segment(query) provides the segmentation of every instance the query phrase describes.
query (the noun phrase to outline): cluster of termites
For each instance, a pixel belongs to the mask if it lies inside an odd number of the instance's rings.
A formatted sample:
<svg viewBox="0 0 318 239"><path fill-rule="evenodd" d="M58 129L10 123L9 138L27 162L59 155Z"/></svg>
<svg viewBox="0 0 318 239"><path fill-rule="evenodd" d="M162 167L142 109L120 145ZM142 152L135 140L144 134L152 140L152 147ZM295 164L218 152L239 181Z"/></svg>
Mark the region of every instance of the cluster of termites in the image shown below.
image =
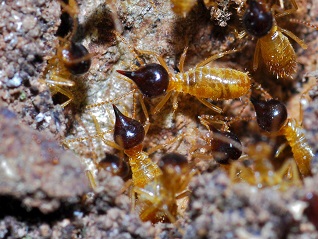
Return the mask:
<svg viewBox="0 0 318 239"><path fill-rule="evenodd" d="M96 176L100 170L106 170L125 179L132 199L133 209L139 213L141 220L154 222L164 221L175 222L178 216L178 200L184 198L190 193L187 188L192 176L200 172L195 169L195 162L202 160L214 161L227 172L233 182L246 182L258 187L273 186L283 190L292 185L300 185L304 177L311 175L310 164L314 154L306 140L301 120L288 116L286 106L280 101L271 97L255 80L252 72L262 66L279 79L293 79L297 69L297 57L289 38L295 40L302 48L306 48L306 44L291 32L280 27L277 22L278 19L296 12L298 8L296 0L290 0L291 9L287 9L283 6L268 3L264 1L248 0L240 5L239 9L241 16L241 29L234 30L238 40L248 37L257 38L251 73L230 68L214 68L210 63L227 55L238 54L244 51L244 47L223 51L206 58L188 70L183 69L188 49L186 45L180 59L177 72L173 71L163 57L153 51L137 49L129 45L119 32L115 32L119 42L124 42L136 57L138 64L137 69L117 70L118 78L124 78L128 81L132 81L136 88L127 94L139 94L138 99L145 119L143 123L118 107L123 95L113 100L87 105L85 110L94 124L93 132L81 123L86 135L82 137L65 140L63 144L72 149L72 144L86 142L92 152L90 165L87 169L86 173L93 189L97 187ZM143 149L145 137L151 125L149 120L166 106L171 97L173 113L178 109L178 93L187 94L195 98L210 110L210 115L198 115L199 123L206 133L200 135L199 131L194 131L203 143L191 145L188 155L196 159L191 161L181 154L174 152L165 154L158 162L154 162L150 156L153 151ZM63 13L70 30L65 33L58 32L59 42L55 56L49 60L45 75L46 82L50 87L52 94L61 93L69 98L61 106L66 107L74 98L70 90L66 88L75 84L70 78L74 75L85 73L89 70L91 56L83 45L72 40L77 28L78 7L74 0L61 1ZM246 121L257 122L260 132L270 138L283 135L287 142L277 150L276 155L270 142L257 142L247 147L233 131L235 123ZM245 101L238 116L225 116L224 110L210 101L236 100L243 97ZM109 111L109 119L114 118L113 126L105 131L92 110L108 104L113 106L113 112ZM172 10L182 19L186 17L198 3L193 0L171 1ZM121 153L116 154L106 153L102 159L97 155L93 141L97 140ZM282 163L278 169L269 162L283 153L286 145L291 148L292 157ZM183 140L188 133L182 133L166 144L172 144ZM243 111L249 107L255 113L251 116L243 116ZM157 104L150 107L148 103L153 98L160 98ZM156 60L148 63L141 60L142 55ZM203 1L206 7L216 6L214 1ZM200 155L201 148L207 149L211 154ZM112 140L105 136L112 132ZM292 21L311 25L295 19ZM167 145L160 145L156 149L163 148Z"/></svg>

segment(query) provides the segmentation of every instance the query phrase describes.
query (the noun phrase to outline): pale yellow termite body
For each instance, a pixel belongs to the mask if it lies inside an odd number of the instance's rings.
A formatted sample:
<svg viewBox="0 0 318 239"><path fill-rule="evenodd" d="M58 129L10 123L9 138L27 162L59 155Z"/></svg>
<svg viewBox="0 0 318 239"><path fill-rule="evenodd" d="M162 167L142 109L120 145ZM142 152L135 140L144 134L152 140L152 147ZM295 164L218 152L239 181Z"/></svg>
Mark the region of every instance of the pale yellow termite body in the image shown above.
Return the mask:
<svg viewBox="0 0 318 239"><path fill-rule="evenodd" d="M156 56L161 65L167 70L169 77L169 84L167 90L168 93L156 107L154 108L153 113L157 113L169 98L171 96L171 92L183 93L187 93L194 96L204 104L216 112L221 113L222 111L220 108L211 104L204 99L219 100L225 100L238 98L247 94L251 86L251 79L248 73L229 68L221 68L211 67L207 65L209 63L226 55L238 52L240 50L236 49L230 50L213 55L199 63L193 68L187 71L183 71L183 67L188 47L186 47L180 58L179 67L180 73L175 74L171 72L162 57L155 53L150 51L140 51L140 52ZM173 107L175 111L177 107L174 103Z"/></svg>
<svg viewBox="0 0 318 239"><path fill-rule="evenodd" d="M298 43L303 49L307 49L307 45L300 39L290 31L289 31L278 26L276 20L277 19L284 16L289 15L297 11L298 7L295 0L291 0L292 7L294 8L278 12L272 20L273 24L269 32L265 35L259 38L257 42L254 57L253 66L254 72L258 67L258 63L259 53L261 53L262 58L265 65L268 70L273 74L277 76L277 78L292 79L297 69L297 65L296 54L288 38L289 37ZM295 21L296 22L302 23L308 26L316 28L316 27L306 22L299 21ZM274 13L277 8L275 4L270 11Z"/></svg>
<svg viewBox="0 0 318 239"><path fill-rule="evenodd" d="M254 63L253 67L255 71L257 68L257 59L260 51L264 63L267 69L275 75L281 78L292 78L296 71L297 66L296 55L292 45L287 37L283 35L281 31L287 31L282 29L278 30L278 26L274 26L268 34L258 39L257 43L254 58Z"/></svg>
<svg viewBox="0 0 318 239"><path fill-rule="evenodd" d="M135 187L143 188L149 183L162 174L162 173L158 165L151 160L146 152L142 151L142 145L140 144L133 148L124 150L124 152L129 158L129 162L131 169L133 182Z"/></svg>
<svg viewBox="0 0 318 239"><path fill-rule="evenodd" d="M310 163L314 155L311 148L308 144L305 135L304 130L297 120L293 118L290 118L280 130L280 133L285 136L292 150L294 157L294 159L300 172L302 176L307 176L311 175Z"/></svg>
<svg viewBox="0 0 318 239"><path fill-rule="evenodd" d="M183 73L179 73L170 79L170 80L167 92L173 90L179 92L187 93L194 96L201 98L208 98L214 100L224 100L238 98L248 93L250 89L251 82L250 78L247 73L232 69L228 68L212 68L208 66L204 66L195 68Z"/></svg>
<svg viewBox="0 0 318 239"><path fill-rule="evenodd" d="M272 146L264 142L260 142L255 145L249 146L248 150L248 155L242 156L248 158L252 160L252 167L248 167L243 164L241 160L234 163L229 166L230 176L233 182L237 182L244 181L252 185L254 185L260 188L267 187L275 187L284 190L288 189L290 185L300 185L300 180L298 171L295 162L291 160L287 161L277 170L274 169L274 167L270 161L270 157L272 154ZM290 168L293 176L293 177L289 179L285 176Z"/></svg>

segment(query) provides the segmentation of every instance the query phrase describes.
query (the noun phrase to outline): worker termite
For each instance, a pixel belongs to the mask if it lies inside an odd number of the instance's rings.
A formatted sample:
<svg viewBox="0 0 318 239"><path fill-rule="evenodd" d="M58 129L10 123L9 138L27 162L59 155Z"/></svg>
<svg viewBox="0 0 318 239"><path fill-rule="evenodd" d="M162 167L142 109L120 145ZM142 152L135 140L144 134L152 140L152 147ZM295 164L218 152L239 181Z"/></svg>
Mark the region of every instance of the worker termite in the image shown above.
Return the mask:
<svg viewBox="0 0 318 239"><path fill-rule="evenodd" d="M175 74L170 71L163 58L153 51L137 50L136 51L142 54L152 55L156 57L160 64L154 63L144 65L135 71L129 71L117 70L117 72L129 78L134 81L144 96L149 97L156 97L168 92L153 110L153 113L157 113L167 101L170 97L173 91L180 93L187 93L196 97L201 102L216 112L220 113L223 111L218 107L213 105L206 100L208 98L212 100L222 100L238 98L244 95L250 90L251 80L247 73L228 68L214 68L207 66L207 64L226 55L234 53L238 51L237 49L230 50L213 55L199 63L193 68L185 72L184 69L184 63L188 47L186 47L180 59L178 67L180 73ZM175 98L173 107L175 111L177 107L177 101Z"/></svg>
<svg viewBox="0 0 318 239"><path fill-rule="evenodd" d="M307 143L305 135L304 130L298 120L294 118L288 118L286 106L281 102L275 99L263 100L252 99L256 114L258 125L264 130L268 132L275 133L285 136L287 141L291 148L294 156L294 159L300 172L303 177L311 175L311 171L310 164L312 159L314 155L311 148Z"/></svg>
<svg viewBox="0 0 318 239"><path fill-rule="evenodd" d="M296 72L297 63L296 56L294 49L286 35L296 41L304 50L308 46L300 39L291 32L278 26L276 20L281 17L294 13L298 8L297 4L295 0L291 0L293 7L292 9L278 11L279 7L275 5L270 9L268 5L262 1L250 0L246 2L248 6L243 17L243 25L247 33L257 38L258 38L254 55L253 66L254 72L258 67L259 56L261 55L266 68L273 74L280 78L291 79ZM295 22L303 23L309 26L316 27L307 23L300 21ZM274 14L277 9L278 13Z"/></svg>
<svg viewBox="0 0 318 239"><path fill-rule="evenodd" d="M71 91L64 87L71 87L75 85L75 82L70 78L74 75L79 75L85 73L89 70L91 63L91 56L86 48L80 43L73 42L72 39L77 29L77 22L78 8L77 4L75 0L69 0L67 4L60 0L60 3L65 14L69 15L69 18L65 17L66 21L70 21L68 25L72 29L68 29L61 31L56 32L60 34L64 37L58 36L59 42L56 49L56 53L53 57L48 60L48 64L43 73L45 82L49 86L52 95L60 93L68 97L68 100L62 103L62 108L66 106L72 101L74 97Z"/></svg>
<svg viewBox="0 0 318 239"><path fill-rule="evenodd" d="M181 199L187 195L188 191L186 191L188 185L193 175L190 165L185 157L179 154L171 153L163 156L158 163L161 170L162 174L142 188L138 187L134 187L134 190L137 194L138 198L136 202L136 210L139 214L142 221L151 221L152 223L161 222L175 222L177 214L177 199Z"/></svg>
<svg viewBox="0 0 318 239"><path fill-rule="evenodd" d="M247 155L242 156L242 160L234 162L229 169L230 177L233 182L246 182L259 188L268 187L275 187L281 190L285 190L291 185L300 185L300 180L299 175L295 161L291 160L286 161L279 169L275 171L274 167L270 161L273 156L273 146L265 142L259 142L254 145L250 145L246 150ZM288 172L291 168L292 177L288 177Z"/></svg>
<svg viewBox="0 0 318 239"><path fill-rule="evenodd" d="M121 147L118 149L124 149L124 153L129 157L129 163L131 168L132 174L133 185L142 188L147 184L157 177L162 173L157 164L153 162L149 157L149 154L143 151L143 147L142 143L145 136L145 132L142 124L138 121L123 115L115 105L113 105L114 110L116 119L114 130L114 141ZM110 142L105 141L103 137L102 138L107 145Z"/></svg>
<svg viewBox="0 0 318 239"><path fill-rule="evenodd" d="M244 117L240 115L233 118L204 115L200 116L200 122L208 128L209 132L212 130L212 136L207 137L206 142L211 144L213 158L219 163L221 164L221 168L228 172L230 177L233 182L239 182L243 181L260 188L268 186L273 186L284 190L289 185L300 185L300 180L298 170L295 161L289 160L284 163L279 170L275 171L274 167L270 161L271 158L274 158L273 149L273 145L263 142L258 142L250 145L244 148L244 155L243 153L242 144L236 135L228 130L229 125L236 121L247 120L251 117ZM212 122L218 123L223 125L223 129L219 130L215 129L207 120L212 120ZM272 121L274 126L277 122L278 119Z"/></svg>

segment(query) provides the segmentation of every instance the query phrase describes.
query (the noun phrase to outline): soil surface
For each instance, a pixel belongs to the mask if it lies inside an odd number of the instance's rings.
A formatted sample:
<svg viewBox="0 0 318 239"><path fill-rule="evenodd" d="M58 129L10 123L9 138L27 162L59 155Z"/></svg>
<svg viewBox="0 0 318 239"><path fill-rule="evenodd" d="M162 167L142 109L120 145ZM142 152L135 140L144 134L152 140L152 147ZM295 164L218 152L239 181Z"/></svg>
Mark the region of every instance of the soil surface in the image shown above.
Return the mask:
<svg viewBox="0 0 318 239"><path fill-rule="evenodd" d="M75 97L64 109L61 105L68 98L62 94L52 94L45 73L51 58L56 55L61 46L60 32L64 25L61 15L65 10L58 1L30 0L5 0L0 3L0 138L0 238L207 238L318 238L318 190L315 183L318 179L318 128L316 121L318 114L317 72L318 32L301 24L291 23L288 19L293 18L317 23L318 3L310 0L297 1L299 10L291 16L278 19L279 26L290 30L307 44L308 48L303 49L290 39L297 56L297 71L292 80L280 79L268 72L260 59L258 69L254 73L252 65L256 40L248 36L239 39L238 35L243 29L240 22L246 6L244 0L197 1L185 17L179 16L172 11L172 1L123 0L78 0L78 10L73 1L62 1L77 10L78 26L71 40L84 44L91 56L91 67L87 73L80 75L71 75L69 79L74 82L74 86L64 88ZM178 214L174 223L160 223L142 222L132 205L133 199L129 190L131 181L104 170L98 170L96 164L108 154L122 156L121 152L103 143L100 137L93 137L99 132L93 119L96 119L105 139L113 142L114 117L112 104L116 104L123 113L136 119L143 123L147 122L138 97L139 91L135 85L115 71L136 69L142 64L159 61L154 54L143 54L137 50L151 51L161 56L172 75L181 71L179 61L185 46L189 46L183 67L185 72L209 56L231 49L238 49L237 53L230 54L208 64L212 67L227 67L246 72L272 96L286 103L289 118L302 119L304 135L315 156L311 162L312 175L297 181L288 180L271 186L259 183L255 186L231 178L229 167L220 165L214 160L207 129L197 117L205 115L215 122L217 118L216 113L189 94L173 94L178 103L178 108L173 111L173 100L169 100L156 115L151 111L161 98L143 100L150 116L150 126L143 144L146 153L159 145L158 149L149 156L156 163L165 153L176 152L186 156L195 172L190 180L188 196L178 201ZM244 158L238 159L248 164L261 157L274 167L267 172L270 179L285 162L295 160L289 146L277 157L273 157L277 149L286 139L265 133L259 129L254 118L254 110L249 101L249 95L245 95L239 99L222 101L208 101L223 109L223 115L230 117L240 116L240 120L233 122L229 129L241 139ZM92 190L88 176L96 181L96 187ZM253 95L262 96L261 92L252 86ZM291 7L291 1L282 1L286 9Z"/></svg>

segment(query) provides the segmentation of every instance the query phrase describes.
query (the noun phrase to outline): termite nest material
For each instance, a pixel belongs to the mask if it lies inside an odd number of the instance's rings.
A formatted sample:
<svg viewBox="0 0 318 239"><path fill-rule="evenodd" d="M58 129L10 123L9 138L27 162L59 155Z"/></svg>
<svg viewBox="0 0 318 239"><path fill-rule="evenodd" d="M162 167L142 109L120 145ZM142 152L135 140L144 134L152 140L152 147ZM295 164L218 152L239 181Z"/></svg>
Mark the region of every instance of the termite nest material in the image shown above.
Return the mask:
<svg viewBox="0 0 318 239"><path fill-rule="evenodd" d="M232 60L241 59L237 56L249 48L240 43L239 48L227 47L228 51L220 51L204 60L197 61L194 65L187 65L186 56L188 46L184 46L184 50L181 54L179 64L174 63L179 56L166 50L171 55L161 56L164 47L153 43L138 43L129 45L124 51L128 56L121 55L119 60L111 70L111 77L104 81L115 81L114 88L96 90L96 95L101 96L101 100L94 101L83 110L82 118L91 134L105 143L104 147L112 147L104 136L105 131L114 130L113 140L117 145L115 150L122 150L128 156L132 174L134 202L142 220L175 222L179 215L176 208L176 199L190 181L182 178L183 168L177 169L171 166L172 170L158 167L146 150L150 148L145 138L156 138L158 130L153 128L158 119L164 118L161 126L169 131L182 132L178 125L181 114L191 125L196 124L192 129L184 124L181 129L190 130L184 135L197 133L193 128L197 127L199 131L205 131L204 126L200 125L197 117L204 114L231 114L228 109L240 98L249 97L253 89L253 82L258 80L253 72L258 66L260 58L269 72L280 78L293 78L296 71L296 54L293 47L283 34L287 35L303 46L303 42L289 32L279 27L274 19L294 13L284 9L275 14L272 6L266 3L251 0L241 4L239 9L242 19L242 25L247 34L257 38L254 59L249 58L249 62L253 62L253 66L246 64L239 70L229 67L210 66L212 61L233 53L233 58L225 58L225 64L233 65ZM208 131L212 136L205 140L213 153L207 157L217 165L230 165L243 160L244 155L255 161L253 167L239 164L233 168L223 166L233 182L244 181L262 188L258 185L274 187L278 184L287 182L286 187L301 184L301 178L311 176L310 163L313 153L303 139L305 135L299 122L292 117L287 117L287 111L273 99L262 101L252 99L256 114L251 122L241 123L242 127L233 126L238 135L234 134L230 129L222 130L218 127L209 127ZM278 170L259 164L259 155L264 154L269 161L274 158L272 147L275 143L273 138L276 133L286 137L292 152L291 160L296 162L296 168L287 160L282 169ZM119 100L118 105L123 105L127 112L137 115L136 119L127 116L114 105L115 119L113 118L111 106L114 102L108 98L119 98L131 90L132 98ZM173 180L182 181L182 190L176 189L165 180L171 171L175 173ZM205 7L223 7L222 11L227 13L228 1L212 3L204 0ZM188 9L182 10L178 19L183 17L186 21L188 16L197 3L186 2ZM253 127L253 120L264 130L270 132L264 137L261 132L253 133L244 130ZM135 34L136 29L124 27L122 33L129 43L136 41L129 38ZM124 81L122 75L133 81L135 85L128 83L116 92L115 88ZM231 22L226 18L232 15L228 13L224 19L214 16L221 26L225 26ZM179 108L176 99L178 93L186 93L191 96L183 96ZM147 127L143 127L140 112L145 112ZM271 173L274 177L254 178L257 173L264 175ZM277 42L266 42L274 35L279 35ZM196 142L188 140L187 148L196 147ZM92 124L98 119L100 130L93 129ZM146 12L160 11L154 6L147 8ZM172 96L172 107L163 107ZM236 41L245 41L249 44L250 39L237 37ZM182 6L172 1L174 11ZM110 168L101 159L99 167ZM268 135L269 145L261 141ZM189 101L193 95L200 102ZM162 97L158 103L151 98ZM170 117L173 119L167 124L164 120ZM260 13L265 14L262 18L254 16ZM187 152L188 160L191 160L191 152ZM146 59L146 63L140 62L138 58ZM192 178L191 170L185 170ZM190 39L186 44L195 44ZM152 57L156 59L157 63L151 62ZM197 107L193 114L188 112ZM96 120L92 120L91 114L95 115ZM155 143L162 144L162 139ZM295 1L290 1L294 7ZM277 50L283 52L277 55ZM136 92L140 95L134 98ZM295 175L300 173L300 179ZM115 94L117 97L108 97ZM258 31L262 27L263 31Z"/></svg>

